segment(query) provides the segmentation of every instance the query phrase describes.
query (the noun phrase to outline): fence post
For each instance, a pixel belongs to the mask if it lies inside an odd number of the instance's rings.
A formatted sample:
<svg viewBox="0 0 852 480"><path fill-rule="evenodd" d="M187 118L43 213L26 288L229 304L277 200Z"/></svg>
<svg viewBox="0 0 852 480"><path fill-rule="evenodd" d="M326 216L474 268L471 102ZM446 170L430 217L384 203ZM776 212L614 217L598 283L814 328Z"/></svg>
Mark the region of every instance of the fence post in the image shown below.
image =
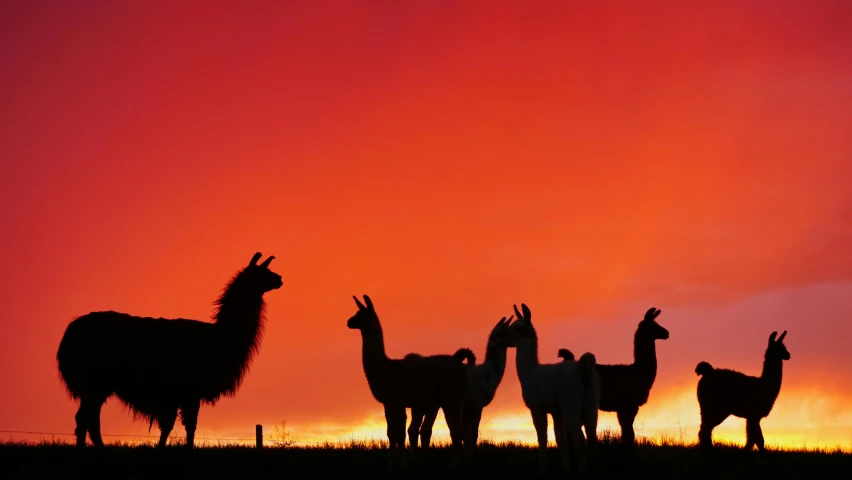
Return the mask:
<svg viewBox="0 0 852 480"><path fill-rule="evenodd" d="M259 449L263 447L263 440L262 425L257 423L256 428L256 448L258 448Z"/></svg>

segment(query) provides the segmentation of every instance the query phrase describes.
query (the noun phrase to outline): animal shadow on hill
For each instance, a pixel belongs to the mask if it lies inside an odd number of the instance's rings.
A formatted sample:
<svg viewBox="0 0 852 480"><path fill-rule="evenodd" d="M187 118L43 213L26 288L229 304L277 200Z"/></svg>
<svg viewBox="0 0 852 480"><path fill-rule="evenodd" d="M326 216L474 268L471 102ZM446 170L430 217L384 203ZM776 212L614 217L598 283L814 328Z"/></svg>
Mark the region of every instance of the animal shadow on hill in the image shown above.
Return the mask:
<svg viewBox="0 0 852 480"><path fill-rule="evenodd" d="M149 430L156 421L161 432L158 447L164 447L179 413L186 432L186 445L192 449L201 403L215 405L221 396L234 396L238 390L259 347L265 323L265 306L263 295L282 286L282 276L268 269L273 256L258 264L262 254L257 252L248 265L233 277L215 303L214 323L193 320L140 317L112 311L92 312L77 318L68 325L60 343L56 358L61 379L71 397L80 402L76 417L76 446L85 447L87 432L94 446L103 447L100 425L101 408L108 398L115 396L132 412L134 419L141 418L149 422Z"/></svg>
<svg viewBox="0 0 852 480"><path fill-rule="evenodd" d="M621 441L623 446L629 449L635 447L634 421L640 407L646 404L657 374L656 341L669 339L669 331L657 323L656 319L662 311L651 307L640 322L634 334L634 360L632 364L625 365L611 364L598 364L596 368L600 381L600 411L615 412L621 429ZM570 350L563 348L558 351L558 356L566 362L573 361L574 355Z"/></svg>
<svg viewBox="0 0 852 480"><path fill-rule="evenodd" d="M713 368L708 362L701 361L696 367L695 372L700 378L697 387L697 396L700 407L701 421L699 432L699 446L707 453L712 447L712 430L731 415L746 419L746 439L745 450L752 450L756 445L759 451L764 451L764 436L759 422L769 415L780 392L782 381L783 362L791 358L790 354L783 342L788 332L784 331L776 340L777 332L771 332L765 353L762 372L760 377L749 376L737 371Z"/></svg>
<svg viewBox="0 0 852 480"><path fill-rule="evenodd" d="M406 433L407 408L421 412L443 410L451 438L453 451L452 464L453 469L459 467L463 445L462 411L468 380L467 367L463 363L466 359L469 365L476 363L472 350L461 348L452 355L437 355L425 356L410 353L401 359L391 359L387 356L384 343L382 326L370 298L364 294L364 303L353 297L359 310L347 321L347 327L361 331L363 369L372 395L384 408L390 452L389 470L406 467L405 437ZM412 445L411 453L415 457L416 445Z"/></svg>

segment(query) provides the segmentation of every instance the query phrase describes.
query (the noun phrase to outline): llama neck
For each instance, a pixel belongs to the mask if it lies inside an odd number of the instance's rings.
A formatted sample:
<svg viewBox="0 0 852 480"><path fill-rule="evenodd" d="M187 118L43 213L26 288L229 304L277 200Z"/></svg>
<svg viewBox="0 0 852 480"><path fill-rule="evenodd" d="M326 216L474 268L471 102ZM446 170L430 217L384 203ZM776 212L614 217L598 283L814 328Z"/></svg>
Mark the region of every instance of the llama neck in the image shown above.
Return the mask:
<svg viewBox="0 0 852 480"><path fill-rule="evenodd" d="M523 384L528 377L539 365L537 338L538 337L535 336L522 339L518 342L516 349L516 368L519 379Z"/></svg>
<svg viewBox="0 0 852 480"><path fill-rule="evenodd" d="M264 324L265 316L265 304L261 296L238 298L229 301L225 301L219 306L216 316L216 324L221 326L225 342L224 348L233 352L243 361L253 354L258 345Z"/></svg>
<svg viewBox="0 0 852 480"><path fill-rule="evenodd" d="M637 333L634 338L634 364L644 375L649 380L653 382L656 375L657 367L657 362L655 344L655 340L651 338L641 336Z"/></svg>
<svg viewBox="0 0 852 480"><path fill-rule="evenodd" d="M493 370L498 373L501 378L504 373L506 362L507 347L499 345L493 342L489 341L487 345L484 363L492 365Z"/></svg>
<svg viewBox="0 0 852 480"><path fill-rule="evenodd" d="M384 367L388 362L388 358L386 354L383 336L383 332L379 324L374 329L361 329L362 339L362 364L369 383L372 385L383 373Z"/></svg>
<svg viewBox="0 0 852 480"><path fill-rule="evenodd" d="M486 353L483 365L490 369L493 375L488 377L489 380L485 386L488 390L496 391L496 389L502 379L505 371L507 347L498 345L496 343L489 341L486 349Z"/></svg>
<svg viewBox="0 0 852 480"><path fill-rule="evenodd" d="M773 400L776 398L780 391L782 380L782 360L778 359L772 359L766 358L764 361L761 377L761 379L767 387L767 393Z"/></svg>
<svg viewBox="0 0 852 480"><path fill-rule="evenodd" d="M205 399L215 399L222 393L228 396L235 394L242 382L253 356L257 353L265 322L265 304L261 295L241 295L237 292L227 292L218 302L215 319L218 330L213 352L220 371L215 382L207 387L209 391L205 392Z"/></svg>

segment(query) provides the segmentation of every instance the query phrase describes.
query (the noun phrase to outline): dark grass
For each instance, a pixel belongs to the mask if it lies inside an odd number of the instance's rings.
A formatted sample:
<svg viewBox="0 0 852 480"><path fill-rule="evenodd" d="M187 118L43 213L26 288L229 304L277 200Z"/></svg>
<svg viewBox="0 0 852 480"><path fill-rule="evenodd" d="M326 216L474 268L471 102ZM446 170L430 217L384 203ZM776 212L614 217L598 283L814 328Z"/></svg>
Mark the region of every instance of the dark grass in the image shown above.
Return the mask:
<svg viewBox="0 0 852 480"><path fill-rule="evenodd" d="M457 475L449 473L450 450L444 446L434 448L420 466L411 466L402 474L387 474L387 449L382 442L354 442L319 446L256 449L252 447L231 445L211 446L203 444L191 452L178 445L159 451L149 445L107 445L101 452L90 446L82 452L66 442L0 443L0 478L178 478L187 474L191 478L348 478L352 477L381 478L469 478L510 479L537 478L538 456L535 448L519 444L480 444L475 466L465 466ZM671 479L792 478L805 479L848 478L852 470L852 453L838 451L816 450L746 452L731 446L717 446L712 458L706 458L695 447L664 440L658 444L641 443L632 454L621 449L613 436L606 435L601 443L596 464L588 478L628 478ZM544 478L566 478L556 448L550 448L550 471Z"/></svg>

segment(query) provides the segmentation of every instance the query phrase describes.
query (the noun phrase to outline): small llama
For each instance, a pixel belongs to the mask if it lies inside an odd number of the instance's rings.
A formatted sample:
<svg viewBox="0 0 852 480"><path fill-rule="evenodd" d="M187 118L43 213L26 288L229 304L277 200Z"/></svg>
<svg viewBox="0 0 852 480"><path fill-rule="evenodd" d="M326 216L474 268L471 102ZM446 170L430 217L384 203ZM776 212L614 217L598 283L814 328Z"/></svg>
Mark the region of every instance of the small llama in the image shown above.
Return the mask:
<svg viewBox="0 0 852 480"><path fill-rule="evenodd" d="M634 337L634 362L628 365L614 365L598 364L596 368L601 384L600 411L616 412L621 431L622 444L629 447L635 446L634 420L639 410L647 401L657 373L656 340L664 340L669 338L669 331L657 323L656 319L661 313L660 309L650 308L636 329Z"/></svg>
<svg viewBox="0 0 852 480"><path fill-rule="evenodd" d="M464 430L464 442L465 448L469 455L475 450L478 440L480 423L483 409L490 404L503 377L505 371L507 348L513 344L508 334L508 328L512 321L513 317L503 317L493 328L489 334L484 362L478 365L469 363L467 370L469 380L462 415L462 422ZM409 436L409 443L413 452L417 445L419 432L423 449L429 447L432 434L432 428L438 413L437 409L425 412L412 410L412 420L408 430Z"/></svg>
<svg viewBox="0 0 852 480"><path fill-rule="evenodd" d="M716 369L706 362L700 362L695 369L696 374L701 377L697 386L697 394L701 416L701 424L699 432L699 445L707 450L712 447L712 430L731 415L746 419L746 440L745 449L750 450L756 445L760 451L764 451L764 438L760 424L761 420L769 415L781 389L783 361L790 360L790 354L783 342L787 332L785 331L776 339L777 332L771 333L765 355L762 373L760 377L749 376L736 371L725 369Z"/></svg>
<svg viewBox="0 0 852 480"><path fill-rule="evenodd" d="M463 438L461 413L468 381L467 368L463 362L474 363L475 359L469 349L461 349L452 355L439 355L425 356L410 354L401 359L391 359L386 355L382 326L370 298L364 294L364 303L353 297L359 310L347 321L347 327L361 331L363 369L371 392L375 399L384 406L390 454L389 469L405 467L406 408L421 411L442 409L449 429L453 448L452 464L455 469L460 463Z"/></svg>

